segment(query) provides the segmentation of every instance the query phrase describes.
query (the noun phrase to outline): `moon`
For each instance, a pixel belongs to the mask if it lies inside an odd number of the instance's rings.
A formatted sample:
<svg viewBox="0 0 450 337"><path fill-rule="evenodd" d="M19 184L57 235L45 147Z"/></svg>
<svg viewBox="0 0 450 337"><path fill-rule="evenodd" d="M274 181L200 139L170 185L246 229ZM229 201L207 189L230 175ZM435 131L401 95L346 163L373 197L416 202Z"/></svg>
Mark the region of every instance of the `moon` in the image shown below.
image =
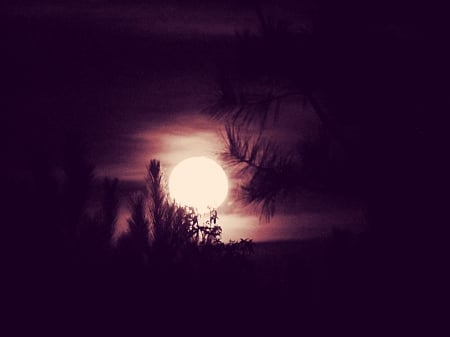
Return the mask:
<svg viewBox="0 0 450 337"><path fill-rule="evenodd" d="M169 192L171 197L177 203L184 206L191 206L196 208L201 212L206 212L209 207L216 208L220 206L226 198L228 191L228 179L222 167L215 161L206 157L200 156L198 157L191 157L184 160L177 164L172 171L169 178Z"/></svg>

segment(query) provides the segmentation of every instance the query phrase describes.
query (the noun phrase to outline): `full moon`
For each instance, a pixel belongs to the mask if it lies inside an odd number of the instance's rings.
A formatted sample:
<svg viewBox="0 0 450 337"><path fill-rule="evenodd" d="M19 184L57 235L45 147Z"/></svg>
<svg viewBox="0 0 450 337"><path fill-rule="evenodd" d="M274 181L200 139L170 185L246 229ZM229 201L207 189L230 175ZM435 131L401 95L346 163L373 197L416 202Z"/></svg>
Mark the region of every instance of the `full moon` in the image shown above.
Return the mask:
<svg viewBox="0 0 450 337"><path fill-rule="evenodd" d="M196 208L201 212L206 212L209 207L218 208L226 198L228 191L228 179L222 167L215 161L206 157L191 157L182 161L175 166L169 177L169 190L171 198L177 203L184 206L191 206Z"/></svg>

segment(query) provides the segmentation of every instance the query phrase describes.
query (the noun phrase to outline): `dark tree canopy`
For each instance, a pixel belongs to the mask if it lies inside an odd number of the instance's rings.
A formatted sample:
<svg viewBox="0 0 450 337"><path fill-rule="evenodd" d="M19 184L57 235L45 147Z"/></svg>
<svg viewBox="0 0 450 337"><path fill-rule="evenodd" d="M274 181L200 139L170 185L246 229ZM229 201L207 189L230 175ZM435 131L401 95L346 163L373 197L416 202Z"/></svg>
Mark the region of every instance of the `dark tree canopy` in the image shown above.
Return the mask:
<svg viewBox="0 0 450 337"><path fill-rule="evenodd" d="M391 184L397 184L397 172L411 164L414 146L423 140L427 129L420 121L427 114L423 108L432 91L425 87L429 76L419 64L423 61L424 53L420 29L406 38L398 32L405 26L404 20L410 20L408 24L416 25L401 8L384 3L372 3L369 10L352 1L338 2L320 1L314 11L311 24L300 30L291 30L289 25L268 17L261 6L257 11L261 26L260 32L256 34L245 33L237 36L237 62L223 67L219 77L216 100L207 108L209 114L225 123L227 149L224 154L225 158L248 174L247 182L242 186L242 197L249 203L261 204L263 214L270 218L274 213L276 201L296 194L303 189L318 188L355 194L372 202L375 195L378 200L382 190ZM289 121L293 113L291 107L294 103L297 115L311 112L316 116L319 131L313 139L306 139L299 128L297 143L293 143L288 150L269 133L282 119Z"/></svg>

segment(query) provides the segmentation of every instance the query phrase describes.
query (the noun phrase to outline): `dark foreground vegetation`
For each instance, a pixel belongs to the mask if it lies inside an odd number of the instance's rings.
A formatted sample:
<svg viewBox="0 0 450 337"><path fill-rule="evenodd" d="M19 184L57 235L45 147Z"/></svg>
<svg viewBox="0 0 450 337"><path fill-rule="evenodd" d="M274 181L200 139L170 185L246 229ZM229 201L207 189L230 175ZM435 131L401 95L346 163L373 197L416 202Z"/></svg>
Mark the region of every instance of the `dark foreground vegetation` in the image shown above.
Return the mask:
<svg viewBox="0 0 450 337"><path fill-rule="evenodd" d="M384 255L371 234L352 234L336 229L331 237L309 241L252 244L251 239L223 244L218 236L204 240L194 229L190 213L168 202L160 163L153 159L149 165L145 191L135 194L130 201L129 230L113 245L112 238L118 211L117 180L104 179L97 211L90 215L86 211L92 188L93 169L80 155L64 172L64 177L56 179L44 169L15 192L28 198L11 198L18 202L10 207L14 223L5 233L3 275L6 293L4 304L8 309L7 318L13 330L20 334L45 328L64 335L70 330L78 334L104 334L115 331L128 336L136 330L151 333L163 329L164 333L231 331L239 333L281 333L309 331L326 334L343 330L362 335L379 335L385 329L403 328L408 314L404 305L410 302L410 286L400 276L404 266L398 255ZM417 294L414 300L421 301Z"/></svg>
<svg viewBox="0 0 450 337"><path fill-rule="evenodd" d="M158 160L150 160L145 190L131 197L128 231L113 244L112 238L118 212L117 180L105 179L96 200L92 200L94 176L92 166L83 158L79 143L74 141L67 145L68 163L61 161L62 174L54 175L49 167L33 168L34 175L10 191L9 215L11 224L4 232L2 272L5 293L3 304L7 310L5 322L20 335L45 328L62 335L73 331L77 334L103 334L122 331L125 336L137 330L149 333L161 329L168 335L176 331L212 333L216 331L254 332L307 331L324 332L344 326L367 332L380 301L386 300L386 285L382 284L385 271L377 268L370 240L337 230L331 238L309 242L253 244L250 239L223 244L219 235L204 240L193 225L191 213L168 202L164 179ZM91 204L97 205L94 212L86 212Z"/></svg>

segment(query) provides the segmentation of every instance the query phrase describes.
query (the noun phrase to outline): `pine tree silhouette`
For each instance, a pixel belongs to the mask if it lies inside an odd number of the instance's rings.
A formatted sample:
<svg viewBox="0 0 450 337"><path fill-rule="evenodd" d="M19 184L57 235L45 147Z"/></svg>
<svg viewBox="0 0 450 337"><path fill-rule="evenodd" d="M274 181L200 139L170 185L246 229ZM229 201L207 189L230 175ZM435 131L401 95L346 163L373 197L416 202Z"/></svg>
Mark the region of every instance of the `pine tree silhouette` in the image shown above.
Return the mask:
<svg viewBox="0 0 450 337"><path fill-rule="evenodd" d="M161 170L161 166L159 160L152 159L149 164L147 170L147 193L149 212L152 224L153 247L157 250L169 246L171 238L171 228L172 224L168 221L169 206L166 194L166 189L164 177Z"/></svg>
<svg viewBox="0 0 450 337"><path fill-rule="evenodd" d="M147 215L147 209L146 200L144 194L140 192L136 192L132 197L130 201L131 216L128 220L129 229L125 239L128 241L130 252L135 263L140 265L144 265L148 263L149 253L149 221Z"/></svg>

